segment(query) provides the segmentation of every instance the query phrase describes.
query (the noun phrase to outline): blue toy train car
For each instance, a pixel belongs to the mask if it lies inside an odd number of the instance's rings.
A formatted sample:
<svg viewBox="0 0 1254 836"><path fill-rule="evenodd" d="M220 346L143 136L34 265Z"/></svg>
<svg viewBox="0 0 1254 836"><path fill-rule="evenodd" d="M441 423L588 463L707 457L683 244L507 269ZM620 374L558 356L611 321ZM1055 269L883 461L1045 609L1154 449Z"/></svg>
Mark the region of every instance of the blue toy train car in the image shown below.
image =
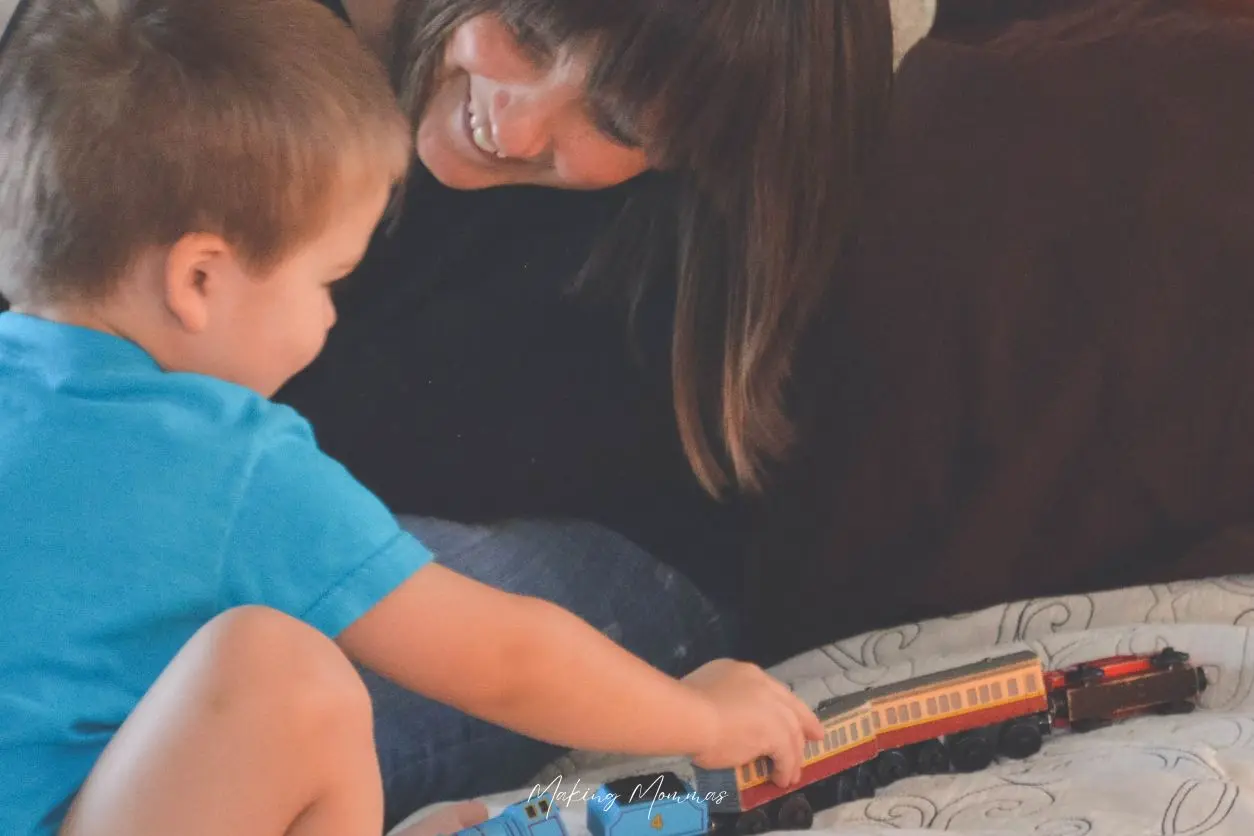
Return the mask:
<svg viewBox="0 0 1254 836"><path fill-rule="evenodd" d="M454 836L570 836L550 793L542 793L532 798L509 805L497 816L489 819L478 825L458 831Z"/></svg>
<svg viewBox="0 0 1254 836"><path fill-rule="evenodd" d="M601 785L587 804L587 825L592 836L697 836L711 830L709 803L673 772L661 772L628 777Z"/></svg>

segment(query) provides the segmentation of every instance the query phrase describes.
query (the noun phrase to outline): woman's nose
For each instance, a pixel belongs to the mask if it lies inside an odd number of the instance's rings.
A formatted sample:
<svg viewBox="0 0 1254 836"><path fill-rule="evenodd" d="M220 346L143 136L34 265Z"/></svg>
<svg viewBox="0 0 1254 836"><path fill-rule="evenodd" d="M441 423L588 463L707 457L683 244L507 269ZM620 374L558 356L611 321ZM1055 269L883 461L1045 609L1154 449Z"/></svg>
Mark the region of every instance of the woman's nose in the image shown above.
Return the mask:
<svg viewBox="0 0 1254 836"><path fill-rule="evenodd" d="M501 89L493 93L492 104L493 138L500 153L506 157L534 161L544 158L551 150L551 125L556 109L544 96L515 90Z"/></svg>

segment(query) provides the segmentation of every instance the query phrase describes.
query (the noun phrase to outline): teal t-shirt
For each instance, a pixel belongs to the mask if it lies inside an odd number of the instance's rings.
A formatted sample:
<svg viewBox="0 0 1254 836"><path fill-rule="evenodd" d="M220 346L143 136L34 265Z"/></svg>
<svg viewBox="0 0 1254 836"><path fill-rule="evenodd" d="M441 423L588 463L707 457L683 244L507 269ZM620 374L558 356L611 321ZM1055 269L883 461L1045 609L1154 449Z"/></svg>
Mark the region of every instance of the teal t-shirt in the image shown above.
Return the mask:
<svg viewBox="0 0 1254 836"><path fill-rule="evenodd" d="M139 346L109 334L7 312L0 315L0 834L53 834L101 751L152 683L195 631L228 608L255 603L283 611L334 637L432 558L430 552L402 529L381 502L317 447L310 427L297 413L238 386L201 375L163 372Z"/></svg>

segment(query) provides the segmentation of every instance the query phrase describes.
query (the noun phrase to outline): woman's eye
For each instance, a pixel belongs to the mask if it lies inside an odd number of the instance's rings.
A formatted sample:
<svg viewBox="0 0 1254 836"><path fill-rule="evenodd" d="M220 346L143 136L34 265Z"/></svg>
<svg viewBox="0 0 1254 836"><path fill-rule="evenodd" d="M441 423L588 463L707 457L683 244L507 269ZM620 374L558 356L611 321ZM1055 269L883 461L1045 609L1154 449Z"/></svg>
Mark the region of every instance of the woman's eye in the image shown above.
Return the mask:
<svg viewBox="0 0 1254 836"><path fill-rule="evenodd" d="M553 46L538 29L522 21L516 21L509 24L511 32L518 47L527 57L534 64L538 67L544 67L551 63L555 51Z"/></svg>
<svg viewBox="0 0 1254 836"><path fill-rule="evenodd" d="M631 149L639 149L643 147L643 141L627 120L611 109L595 105L590 108L590 118L594 125L599 131L618 144Z"/></svg>

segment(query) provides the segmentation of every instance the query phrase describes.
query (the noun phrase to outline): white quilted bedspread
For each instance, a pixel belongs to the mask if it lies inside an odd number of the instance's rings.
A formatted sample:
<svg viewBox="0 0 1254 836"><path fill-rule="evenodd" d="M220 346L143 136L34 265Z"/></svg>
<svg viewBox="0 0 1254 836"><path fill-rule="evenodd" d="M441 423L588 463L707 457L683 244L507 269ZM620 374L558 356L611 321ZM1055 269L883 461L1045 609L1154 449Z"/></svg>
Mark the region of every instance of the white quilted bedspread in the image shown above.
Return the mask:
<svg viewBox="0 0 1254 836"><path fill-rule="evenodd" d="M826 697L953 666L1009 649L1032 648L1053 668L1117 653L1150 651L1168 644L1191 654L1193 662L1204 666L1211 684L1192 715L1141 717L1087 734L1053 733L1036 756L1022 761L1000 761L982 772L910 778L877 791L876 797L821 811L813 830L842 834L909 834L927 831L1054 836L1168 834L1254 836L1254 641L1254 579L1252 575L1006 604L968 615L907 625L839 641L793 658L771 670L813 704ZM558 804L572 836L586 836L585 807L579 796L609 778L667 768L689 776L683 761L627 759L576 753L537 775L537 784L573 793ZM493 813L533 790L529 786L484 799Z"/></svg>

